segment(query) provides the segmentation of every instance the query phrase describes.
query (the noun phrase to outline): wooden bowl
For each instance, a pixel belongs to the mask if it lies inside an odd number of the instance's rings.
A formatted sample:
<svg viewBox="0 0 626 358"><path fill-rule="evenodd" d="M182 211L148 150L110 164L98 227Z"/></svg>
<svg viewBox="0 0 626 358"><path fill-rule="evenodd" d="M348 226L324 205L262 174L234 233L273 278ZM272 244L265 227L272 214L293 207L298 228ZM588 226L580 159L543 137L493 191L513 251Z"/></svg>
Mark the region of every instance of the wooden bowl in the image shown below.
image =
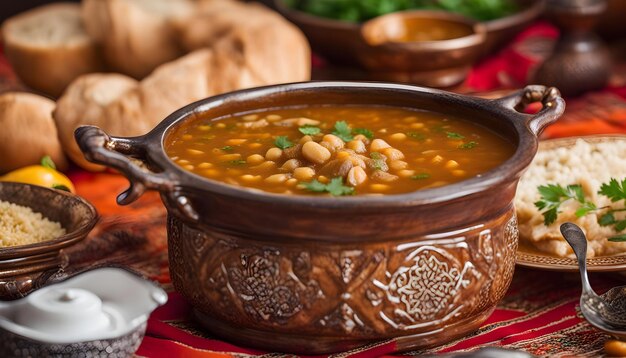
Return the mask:
<svg viewBox="0 0 626 358"><path fill-rule="evenodd" d="M65 235L49 241L33 244L10 247L0 249L0 299L17 299L40 287L54 274L67 264L67 258L62 250L84 239L97 222L97 213L94 207L82 198L68 192L20 183L0 182L0 200L31 208L34 212L38 212L50 220L59 222L66 231Z"/></svg>
<svg viewBox="0 0 626 358"><path fill-rule="evenodd" d="M79 127L75 139L88 160L117 169L130 179L131 187L117 198L122 205L132 202L148 189L158 190L168 210L168 235L171 279L175 287L194 307L198 320L213 333L242 344L307 354L319 354L344 350L395 337L398 350L442 344L474 331L488 317L505 293L513 275L518 232L512 203L518 178L531 161L537 149L537 135L564 112L564 103L556 89L533 85L504 98L489 100L418 87L387 83L331 82L310 82L249 89L202 100L173 113L147 135L131 138L110 137L94 126ZM403 194L379 196L358 196L337 198L274 194L203 178L183 169L169 158L162 147L173 130L190 119L212 118L270 108L282 108L305 105L381 105L427 110L458 116L496 131L517 147L512 157L498 167L479 176L447 186ZM545 106L537 115L521 114L519 110L538 100Z"/></svg>
<svg viewBox="0 0 626 358"><path fill-rule="evenodd" d="M275 8L288 19L300 27L309 40L314 50L329 60L336 63L354 66L360 66L358 59L369 54L371 49L360 36L361 24L323 18L290 8L285 5L284 0L272 0ZM516 0L522 8L520 12L501 18L484 22L487 33L482 52L483 56L492 53L514 38L514 36L542 14L544 6L544 0Z"/></svg>

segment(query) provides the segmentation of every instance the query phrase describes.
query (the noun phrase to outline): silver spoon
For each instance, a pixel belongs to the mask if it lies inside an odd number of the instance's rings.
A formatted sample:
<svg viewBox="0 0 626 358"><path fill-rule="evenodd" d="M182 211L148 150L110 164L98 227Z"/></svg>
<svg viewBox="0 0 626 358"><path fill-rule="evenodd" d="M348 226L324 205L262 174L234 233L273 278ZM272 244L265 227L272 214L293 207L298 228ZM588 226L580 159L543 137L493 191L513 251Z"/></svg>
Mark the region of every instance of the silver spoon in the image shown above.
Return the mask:
<svg viewBox="0 0 626 358"><path fill-rule="evenodd" d="M582 284L582 292L580 302L580 308L583 315L587 321L595 327L622 339L626 339L626 286L621 286L613 288L600 296L595 293L591 287L589 282L586 265L587 241L585 235L579 227L572 223L565 223L560 226L561 233L572 248L577 258L581 276Z"/></svg>

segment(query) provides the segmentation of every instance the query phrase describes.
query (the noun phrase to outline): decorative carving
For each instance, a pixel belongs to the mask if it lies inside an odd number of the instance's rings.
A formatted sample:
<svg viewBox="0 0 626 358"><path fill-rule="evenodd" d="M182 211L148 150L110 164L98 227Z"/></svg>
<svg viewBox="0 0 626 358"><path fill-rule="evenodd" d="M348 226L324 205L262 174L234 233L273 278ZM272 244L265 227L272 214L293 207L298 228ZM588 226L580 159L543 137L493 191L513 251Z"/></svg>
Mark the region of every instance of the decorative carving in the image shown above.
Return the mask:
<svg viewBox="0 0 626 358"><path fill-rule="evenodd" d="M301 245L270 247L258 241L245 240L223 233L198 231L175 219L170 219L170 247L172 278L186 282L176 284L200 311L236 327L275 330L288 334L297 329L298 335L314 334L329 337L342 337L347 335L356 339L372 339L397 334L433 334L445 326L449 327L477 315L484 317L508 287L513 269L513 262L506 261L514 255L517 244L517 222L511 212L496 220L496 226L480 224L447 233L439 233L436 238L422 237L401 240L383 248L377 243L326 247Z"/></svg>

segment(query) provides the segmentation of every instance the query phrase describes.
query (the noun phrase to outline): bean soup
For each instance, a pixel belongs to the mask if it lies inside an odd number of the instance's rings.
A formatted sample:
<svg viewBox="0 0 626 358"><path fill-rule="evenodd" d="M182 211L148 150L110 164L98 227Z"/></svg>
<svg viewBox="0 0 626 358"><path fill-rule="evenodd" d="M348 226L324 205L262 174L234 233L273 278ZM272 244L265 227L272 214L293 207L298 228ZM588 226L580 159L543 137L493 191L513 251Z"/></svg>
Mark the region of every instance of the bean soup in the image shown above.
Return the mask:
<svg viewBox="0 0 626 358"><path fill-rule="evenodd" d="M172 131L165 143L166 152L171 159L183 168L200 176L238 186L285 194L342 196L349 195L373 195L396 194L443 186L481 175L508 159L514 152L514 145L490 130L471 122L438 113L393 107L371 106L339 106L335 105L271 110L219 118L203 118L185 123Z"/></svg>

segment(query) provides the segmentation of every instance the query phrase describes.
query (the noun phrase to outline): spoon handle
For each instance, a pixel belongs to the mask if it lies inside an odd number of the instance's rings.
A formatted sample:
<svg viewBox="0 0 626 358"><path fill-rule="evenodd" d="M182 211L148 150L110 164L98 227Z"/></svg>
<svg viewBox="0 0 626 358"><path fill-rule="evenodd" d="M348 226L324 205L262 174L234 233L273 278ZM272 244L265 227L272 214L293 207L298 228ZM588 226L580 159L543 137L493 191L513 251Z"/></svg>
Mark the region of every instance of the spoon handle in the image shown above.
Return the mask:
<svg viewBox="0 0 626 358"><path fill-rule="evenodd" d="M560 225L560 230L565 239L572 248L577 258L579 268L583 287L583 292L590 294L596 295L590 285L587 272L586 264L587 244L587 240L582 230L575 224L568 222Z"/></svg>

